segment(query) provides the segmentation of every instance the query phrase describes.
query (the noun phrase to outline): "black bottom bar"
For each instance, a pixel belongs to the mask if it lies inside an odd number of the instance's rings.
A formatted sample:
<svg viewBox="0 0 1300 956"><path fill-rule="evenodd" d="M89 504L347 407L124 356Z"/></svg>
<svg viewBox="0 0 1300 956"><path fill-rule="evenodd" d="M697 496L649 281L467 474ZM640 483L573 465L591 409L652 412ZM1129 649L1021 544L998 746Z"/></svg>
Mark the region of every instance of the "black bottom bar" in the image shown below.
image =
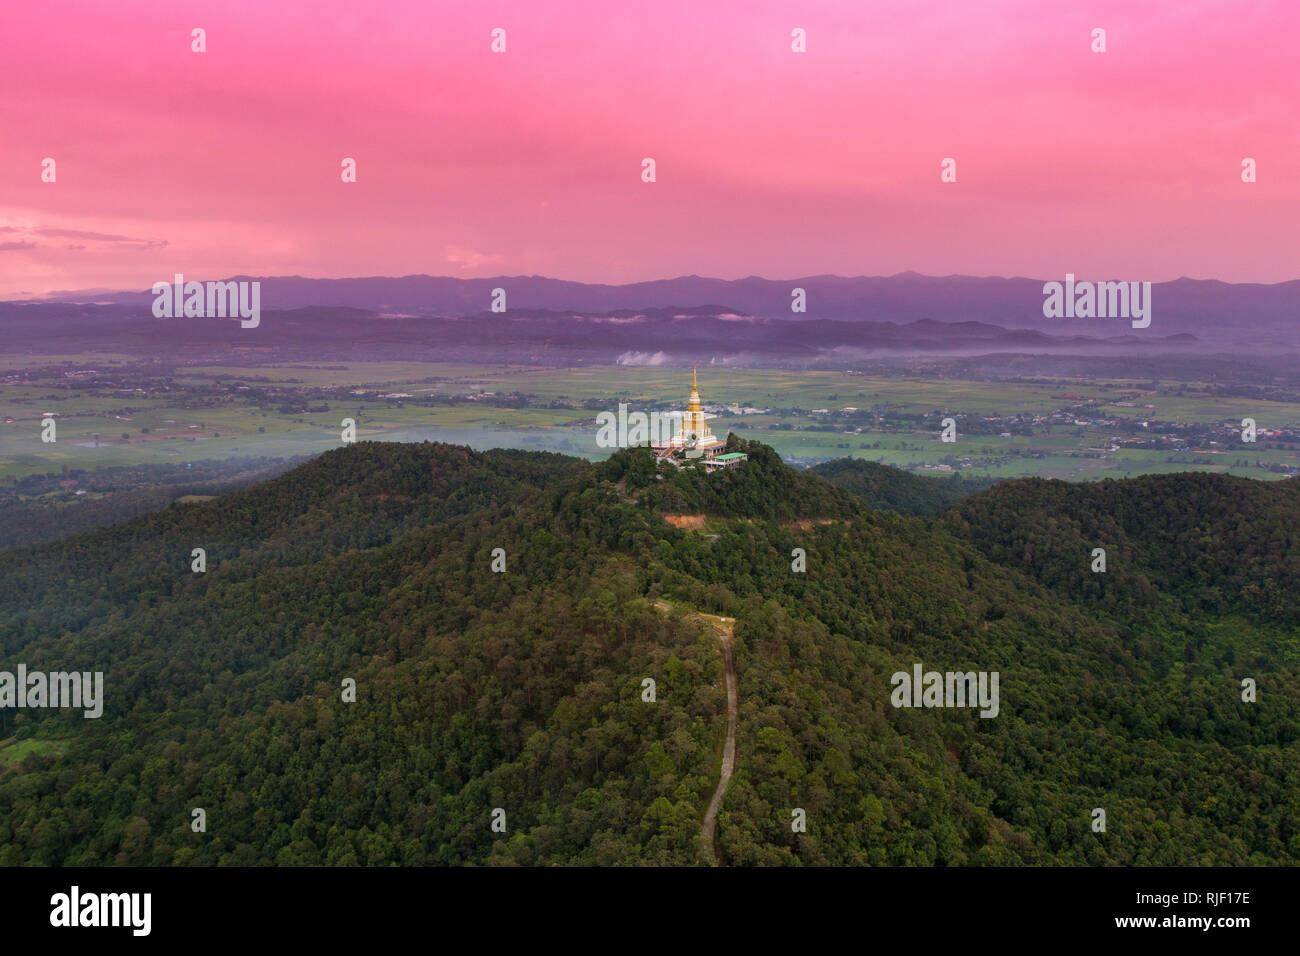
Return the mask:
<svg viewBox="0 0 1300 956"><path fill-rule="evenodd" d="M244 942L264 938L335 944L411 934L444 944L467 943L620 941L637 946L696 938L711 927L731 941L750 938L771 944L787 931L813 945L823 932L902 943L1007 941L1019 933L1050 933L1052 939L1210 940L1229 945L1259 931L1283 931L1295 873L1281 869L882 869L512 870L491 869L413 870L231 869L0 869L6 941L77 934L83 943L93 938L180 943ZM77 887L78 918L113 920L126 925L93 927L52 926L50 917L70 925L73 887ZM101 894L149 894L148 935L136 936L134 927L143 928L143 895L136 910L123 896L104 900Z"/></svg>

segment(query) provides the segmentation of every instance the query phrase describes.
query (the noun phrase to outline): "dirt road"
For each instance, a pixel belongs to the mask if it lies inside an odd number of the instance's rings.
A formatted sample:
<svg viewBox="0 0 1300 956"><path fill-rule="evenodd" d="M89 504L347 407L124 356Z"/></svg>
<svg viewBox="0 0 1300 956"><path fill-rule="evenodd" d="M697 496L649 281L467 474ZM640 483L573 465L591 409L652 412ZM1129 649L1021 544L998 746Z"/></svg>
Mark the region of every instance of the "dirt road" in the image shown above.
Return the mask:
<svg viewBox="0 0 1300 956"><path fill-rule="evenodd" d="M725 668L727 695L727 730L723 753L719 782L704 817L701 832L712 856L715 833L717 812L734 771L735 763L735 736L738 708L738 687L732 645L732 632L734 628L734 620L723 619L725 623L719 624L709 620L722 645Z"/></svg>
<svg viewBox="0 0 1300 956"><path fill-rule="evenodd" d="M734 771L735 765L735 736L738 713L738 682L735 668L732 642L734 631L735 619L697 613L692 612L691 616L708 625L718 637L724 662L727 697L727 728L722 757L719 781L703 819L701 830L710 862L716 865L716 855L714 845L717 813ZM673 606L661 600L655 600L653 605L661 610L670 611Z"/></svg>

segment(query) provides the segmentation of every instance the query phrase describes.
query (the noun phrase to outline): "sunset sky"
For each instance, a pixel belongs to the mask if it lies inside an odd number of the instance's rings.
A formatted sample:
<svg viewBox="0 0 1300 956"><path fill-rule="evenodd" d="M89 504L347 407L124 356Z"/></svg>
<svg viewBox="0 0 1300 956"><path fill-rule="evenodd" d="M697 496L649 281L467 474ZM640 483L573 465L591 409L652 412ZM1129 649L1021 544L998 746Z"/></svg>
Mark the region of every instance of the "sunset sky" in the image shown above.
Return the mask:
<svg viewBox="0 0 1300 956"><path fill-rule="evenodd" d="M1191 277L1270 283L1300 277L1300 74L1300 2L803 2L676 0L597 2L159 2L51 3L0 6L0 297L89 288L143 289L180 271L197 280L232 275L545 275L582 281L621 282L675 276L959 274L1061 278L1065 273L1153 281ZM357 159L358 183L340 182L342 158ZM956 158L958 182L940 183L942 158ZM1258 161L1258 183L1241 182L1242 158ZM641 182L642 157L657 160L657 183ZM507 53L490 52L492 28L506 29ZM207 53L191 53L192 28L206 29ZM1107 53L1091 53L1093 27L1106 29ZM42 158L56 159L57 182L41 182ZM807 31L807 53L791 52L793 28Z"/></svg>

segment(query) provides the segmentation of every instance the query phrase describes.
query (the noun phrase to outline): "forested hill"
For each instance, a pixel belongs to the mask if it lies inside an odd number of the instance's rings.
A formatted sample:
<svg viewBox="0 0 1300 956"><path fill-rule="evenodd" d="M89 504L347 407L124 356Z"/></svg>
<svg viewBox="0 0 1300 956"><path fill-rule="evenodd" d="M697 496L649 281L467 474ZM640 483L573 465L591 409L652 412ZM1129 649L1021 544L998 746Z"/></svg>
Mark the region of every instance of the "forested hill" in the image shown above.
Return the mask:
<svg viewBox="0 0 1300 956"><path fill-rule="evenodd" d="M50 543L0 550L0 668L104 671L104 716L85 720L79 711L0 710L0 864L694 864L706 858L699 826L716 782L727 714L718 641L699 613L733 617L740 700L736 771L717 818L716 858L723 864L1279 864L1300 862L1300 651L1293 635L1295 487L1201 476L1203 499L1153 478L1096 486L1008 483L969 498L937 519L883 512L815 475L786 468L765 446L728 440L751 457L738 469L712 474L657 465L646 451L621 452L599 465L545 453L475 452L455 446L363 443L340 449L254 487ZM891 674L923 668L999 673L1000 711L892 707ZM1098 595L1077 589L1097 535L1114 542ZM1119 508L1112 524L1089 525L1093 508ZM1241 678L1257 680L1258 701L1242 702ZM206 549L206 572L191 571L193 549ZM1178 568L1194 569L1196 588L1179 586ZM793 810L806 813L807 833L791 830ZM1106 832L1093 832L1094 809L1106 810ZM194 809L206 811L206 831L191 829Z"/></svg>
<svg viewBox="0 0 1300 956"><path fill-rule="evenodd" d="M75 469L62 472L28 476L0 488L0 548L55 540L66 535L117 524L161 508L188 496L213 496L249 486L283 472L302 461L250 457L252 456L174 464L118 466L90 471Z"/></svg>
<svg viewBox="0 0 1300 956"><path fill-rule="evenodd" d="M1033 478L1003 482L987 493L966 500L948 515L948 525L998 563L1021 568L1063 596L1092 606L1141 615L1143 608L1177 606L1192 614L1239 613L1260 622L1300 624L1300 481L1261 482L1243 478L1190 472L1079 484ZM1092 572L1092 550L1105 550L1106 574Z"/></svg>
<svg viewBox="0 0 1300 956"><path fill-rule="evenodd" d="M908 515L933 515L971 494L991 486L996 479L962 477L959 471L946 478L918 475L880 463L859 459L841 458L818 464L809 470L861 498L871 507L889 510Z"/></svg>

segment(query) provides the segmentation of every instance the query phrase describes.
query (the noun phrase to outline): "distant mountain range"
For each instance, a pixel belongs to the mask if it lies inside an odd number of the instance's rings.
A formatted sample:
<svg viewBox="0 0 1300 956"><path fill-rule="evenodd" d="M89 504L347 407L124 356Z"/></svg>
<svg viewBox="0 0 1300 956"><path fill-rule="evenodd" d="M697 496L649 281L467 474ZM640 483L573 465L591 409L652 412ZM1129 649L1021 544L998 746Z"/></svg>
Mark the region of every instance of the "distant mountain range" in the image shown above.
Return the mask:
<svg viewBox="0 0 1300 956"><path fill-rule="evenodd" d="M241 329L238 319L157 319L146 306L135 304L96 305L0 303L1 350L40 354L116 352L168 361L214 357L288 360L305 359L480 361L532 364L683 365L702 360L726 365L847 368L866 361L909 355L964 356L1011 353L1135 356L1204 351L1203 345L1192 335L1142 336L1130 332L1104 337L1053 335L1030 329L1011 329L976 321L945 323L929 319L901 323L818 319L784 320L743 315L726 306L655 308L597 313L514 308L504 313L483 312L459 317L395 315L339 306L319 306L263 312L257 329Z"/></svg>
<svg viewBox="0 0 1300 956"><path fill-rule="evenodd" d="M382 314L450 317L487 311L495 288L505 289L509 310L571 311L588 314L711 306L715 312L789 321L823 320L906 324L927 319L942 323L981 323L1071 337L1079 335L1104 338L1128 334L1147 339L1187 333L1205 342L1300 345L1296 322L1300 315L1300 280L1268 285L1182 278L1152 285L1153 315L1149 329L1136 330L1124 319L1045 318L1043 281L1062 281L1064 275L1041 279L961 276L933 277L910 272L884 277L843 277L826 275L777 280L754 277L729 280L690 276L621 285L590 284L536 276L520 276L465 279L422 275L333 279L236 276L232 279L260 281L263 310L290 310L314 307L359 309ZM64 292L42 301L93 302L138 306L152 303L151 292ZM791 313L792 289L805 289L807 312ZM1133 276L1080 278L1140 279Z"/></svg>

